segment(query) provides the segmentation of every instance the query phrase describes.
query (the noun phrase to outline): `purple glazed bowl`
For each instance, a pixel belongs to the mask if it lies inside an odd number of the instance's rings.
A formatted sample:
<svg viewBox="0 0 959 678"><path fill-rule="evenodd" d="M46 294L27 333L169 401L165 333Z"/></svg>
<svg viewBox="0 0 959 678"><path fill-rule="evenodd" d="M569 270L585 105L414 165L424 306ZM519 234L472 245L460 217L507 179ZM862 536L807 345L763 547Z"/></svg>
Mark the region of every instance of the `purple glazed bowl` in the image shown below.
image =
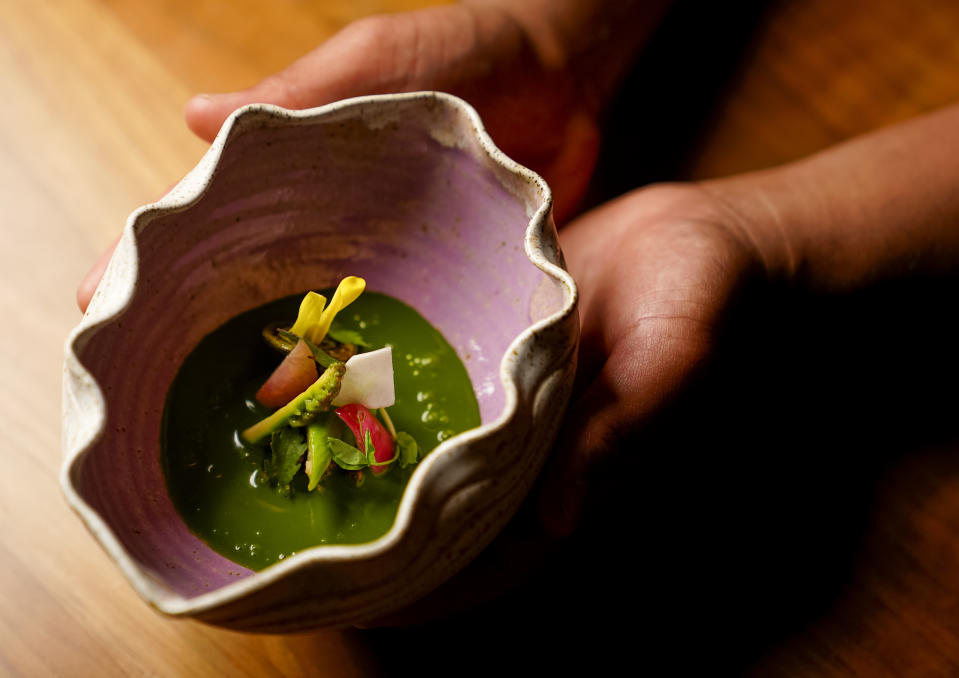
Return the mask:
<svg viewBox="0 0 959 678"><path fill-rule="evenodd" d="M133 212L93 302L66 344L61 484L67 500L145 600L162 612L241 630L280 632L362 623L414 602L461 569L495 537L528 493L553 441L571 390L578 337L575 284L565 270L550 212L551 194L543 180L496 150L472 107L448 94L427 92L351 99L313 110L290 111L267 105L251 105L232 114L199 165L162 200ZM314 547L256 573L218 555L187 529L168 496L161 463L160 441L165 395L183 359L205 335L236 314L289 294L332 286L345 274L365 277L369 289L385 292L411 305L444 334L467 366L480 407L482 426L445 441L416 468L389 533L364 545Z"/></svg>

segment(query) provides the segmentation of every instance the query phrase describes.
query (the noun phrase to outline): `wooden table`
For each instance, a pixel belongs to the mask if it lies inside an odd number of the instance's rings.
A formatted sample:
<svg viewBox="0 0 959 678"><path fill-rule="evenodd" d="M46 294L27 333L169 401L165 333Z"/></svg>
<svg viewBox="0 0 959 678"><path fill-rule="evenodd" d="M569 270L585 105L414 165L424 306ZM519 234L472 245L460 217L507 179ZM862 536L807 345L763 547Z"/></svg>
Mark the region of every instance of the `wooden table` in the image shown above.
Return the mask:
<svg viewBox="0 0 959 678"><path fill-rule="evenodd" d="M132 0L0 1L0 277L0 310L6 330L1 341L0 447L6 464L0 485L0 675L398 675L402 669L428 672L435 642L468 667L518 646L528 652L502 661L503 669L578 650L599 660L617 658L637 668L650 651L637 630L634 646L543 647L533 628L526 643L504 640L486 618L468 616L437 627L407 631L326 631L287 637L243 635L160 617L140 600L62 501L56 480L60 461L58 415L63 338L80 317L73 300L76 283L136 206L152 200L196 162L205 148L182 124L182 106L193 92L239 89L274 71L360 15L429 4L417 1L177 0L151 4ZM621 190L623 182L715 176L790 160L871 129L959 100L959 5L951 0L791 0L772 4L763 12L707 19L688 12L673 19L636 76L648 103L643 119L658 126L656 135L633 134L632 142L646 150L631 176L603 173L606 190ZM749 669L757 675L956 675L959 671L959 445L948 443L948 430L906 457L898 454L872 473L862 524L851 547L825 579L842 581L800 612L785 611L755 643L741 643L734 657L717 656L712 674ZM684 630L672 644L693 655L718 629ZM608 597L635 581L623 572L601 578L597 593ZM592 628L612 623L612 619L568 620ZM598 586L586 572L573 588ZM640 608L625 623L651 621Z"/></svg>

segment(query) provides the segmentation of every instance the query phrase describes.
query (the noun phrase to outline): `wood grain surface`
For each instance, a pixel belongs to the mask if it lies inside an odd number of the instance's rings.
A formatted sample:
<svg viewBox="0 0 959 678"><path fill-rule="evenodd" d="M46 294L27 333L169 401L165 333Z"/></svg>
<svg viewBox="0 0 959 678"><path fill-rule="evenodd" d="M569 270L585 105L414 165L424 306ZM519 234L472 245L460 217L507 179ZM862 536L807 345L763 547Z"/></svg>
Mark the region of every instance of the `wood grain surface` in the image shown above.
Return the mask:
<svg viewBox="0 0 959 678"><path fill-rule="evenodd" d="M5 331L0 336L0 446L5 464L0 483L0 675L64 676L160 675L294 675L361 676L431 673L434 654L468 672L482 663L510 668L573 649L546 645L530 629L529 642L504 642L491 618L466 615L442 625L401 631L330 630L288 637L242 635L160 616L142 602L62 500L57 481L60 459L58 418L63 339L79 318L73 296L78 281L136 206L154 199L193 166L206 148L182 124L182 107L192 93L243 88L286 64L359 16L428 5L415 0L273 0L164 0L0 0L0 307ZM705 23L694 2L670 17L628 83L640 94L615 109L597 197L648 180L696 178L744 171L798 158L868 130L959 100L959 5L953 0L783 0ZM743 628L765 629L732 653L701 661L715 676L738 672L790 676L959 676L959 452L954 427L944 426L934 436L919 431L863 473L862 510L837 555L822 551L805 589L821 592L809 606L787 605L773 622ZM650 652L637 628L635 645L589 648L596 658L611 657L640 674L661 675L643 660ZM692 655L711 645L703 640L722 634L713 615L705 628L685 627L670 646ZM620 626L652 621L636 608ZM788 589L794 582L763 579L761 585ZM598 620L568 619L567 626L595 626ZM508 649L524 648L527 655L502 656ZM432 651L433 643L447 643L447 654ZM631 164L624 152L643 154Z"/></svg>

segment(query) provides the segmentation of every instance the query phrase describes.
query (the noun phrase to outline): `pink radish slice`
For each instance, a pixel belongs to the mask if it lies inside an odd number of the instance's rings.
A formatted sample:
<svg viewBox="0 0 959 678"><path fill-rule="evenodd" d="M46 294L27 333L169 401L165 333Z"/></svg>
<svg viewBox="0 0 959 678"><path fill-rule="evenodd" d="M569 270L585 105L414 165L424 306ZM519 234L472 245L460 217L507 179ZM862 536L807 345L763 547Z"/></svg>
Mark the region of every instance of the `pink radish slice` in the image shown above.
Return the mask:
<svg viewBox="0 0 959 678"><path fill-rule="evenodd" d="M279 408L285 405L315 382L319 377L312 353L304 341L299 340L295 346L287 355L256 394L256 399L265 406L273 408Z"/></svg>
<svg viewBox="0 0 959 678"><path fill-rule="evenodd" d="M369 431L374 449L374 460L379 461L388 461L394 457L394 445L392 437L382 424L369 409L362 405L354 403L342 406L335 410L336 415L349 427L355 438L359 449L364 449L367 430ZM389 469L388 465L374 465L370 467L374 474L378 475Z"/></svg>

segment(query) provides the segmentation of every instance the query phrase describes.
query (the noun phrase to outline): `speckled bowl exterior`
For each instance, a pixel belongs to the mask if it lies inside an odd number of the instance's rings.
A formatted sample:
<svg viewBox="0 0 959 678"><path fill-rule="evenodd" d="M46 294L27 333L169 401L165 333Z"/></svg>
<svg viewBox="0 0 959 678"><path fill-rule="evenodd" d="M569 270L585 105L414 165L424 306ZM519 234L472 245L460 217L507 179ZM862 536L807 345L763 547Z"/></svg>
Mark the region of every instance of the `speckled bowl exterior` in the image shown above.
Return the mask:
<svg viewBox="0 0 959 678"><path fill-rule="evenodd" d="M449 94L425 92L352 99L302 112L255 104L233 113L198 166L163 199L133 212L90 308L67 341L64 375L62 488L68 501L142 597L162 612L241 630L278 632L363 623L417 600L461 569L495 537L525 498L552 444L571 391L578 337L577 291L564 266L550 212L551 196L545 181L496 150L472 107ZM236 314L286 295L332 286L346 274L365 277L369 289L387 293L418 309L449 340L468 369L480 407L482 426L442 442L417 468L404 495L393 528L380 539L363 545L313 547L257 573L219 556L188 530L168 497L161 460L160 442L166 393L184 358L205 335Z"/></svg>

